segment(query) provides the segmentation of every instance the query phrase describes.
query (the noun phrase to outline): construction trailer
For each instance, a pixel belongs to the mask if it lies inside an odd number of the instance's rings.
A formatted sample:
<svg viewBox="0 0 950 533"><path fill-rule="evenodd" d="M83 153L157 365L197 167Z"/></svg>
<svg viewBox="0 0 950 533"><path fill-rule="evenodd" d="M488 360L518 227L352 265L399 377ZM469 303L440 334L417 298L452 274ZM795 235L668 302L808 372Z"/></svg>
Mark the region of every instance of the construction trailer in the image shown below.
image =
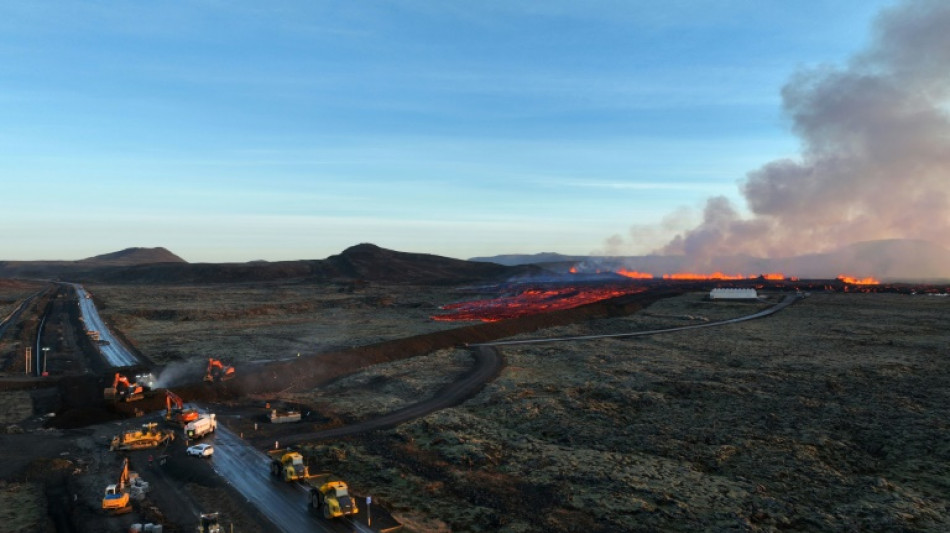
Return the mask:
<svg viewBox="0 0 950 533"><path fill-rule="evenodd" d="M301 421L301 413L297 410L280 411L276 409L272 409L269 417L270 423L292 423Z"/></svg>
<svg viewBox="0 0 950 533"><path fill-rule="evenodd" d="M715 288L710 291L709 298L711 300L757 300L759 296L754 288Z"/></svg>

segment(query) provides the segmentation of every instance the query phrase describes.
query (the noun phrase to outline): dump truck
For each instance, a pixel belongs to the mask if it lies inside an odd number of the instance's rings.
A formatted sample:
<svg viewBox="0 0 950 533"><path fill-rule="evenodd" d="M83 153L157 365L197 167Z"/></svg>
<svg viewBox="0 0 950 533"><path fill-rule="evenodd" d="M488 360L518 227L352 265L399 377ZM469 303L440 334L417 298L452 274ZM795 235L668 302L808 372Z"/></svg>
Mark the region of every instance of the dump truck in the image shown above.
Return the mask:
<svg viewBox="0 0 950 533"><path fill-rule="evenodd" d="M120 373L115 372L112 386L104 389L103 397L106 400L130 402L144 399L145 395L145 389L141 384L132 382Z"/></svg>
<svg viewBox="0 0 950 533"><path fill-rule="evenodd" d="M171 430L158 429L155 422L142 425L141 429L129 430L113 437L110 446L110 450L136 450L156 447L174 440L174 432Z"/></svg>
<svg viewBox="0 0 950 533"><path fill-rule="evenodd" d="M215 414L202 414L197 419L186 424L184 429L186 437L189 439L197 439L215 431L216 427L216 419Z"/></svg>
<svg viewBox="0 0 950 533"><path fill-rule="evenodd" d="M183 427L188 423L196 420L199 416L198 410L194 408L185 408L182 399L176 394L171 391L166 389L165 393L166 399L166 411L165 420L171 424Z"/></svg>
<svg viewBox="0 0 950 533"><path fill-rule="evenodd" d="M276 449L267 452L271 459L271 474L284 480L289 482L304 479L308 476L309 472L308 468L305 463L304 458L299 452L287 449Z"/></svg>
<svg viewBox="0 0 950 533"><path fill-rule="evenodd" d="M356 514L359 512L355 498L349 495L347 484L342 480L328 473L304 477L304 482L310 486L309 507L312 511L322 513L323 518L330 519Z"/></svg>
<svg viewBox="0 0 950 533"><path fill-rule="evenodd" d="M203 378L205 382L212 383L216 381L226 381L233 378L235 375L235 370L233 366L225 365L219 360L213 358L209 358L205 376Z"/></svg>
<svg viewBox="0 0 950 533"><path fill-rule="evenodd" d="M129 458L124 458L118 481L117 483L108 485L105 490L102 502L102 509L109 514L114 515L124 514L132 511L132 507L130 502L129 483Z"/></svg>

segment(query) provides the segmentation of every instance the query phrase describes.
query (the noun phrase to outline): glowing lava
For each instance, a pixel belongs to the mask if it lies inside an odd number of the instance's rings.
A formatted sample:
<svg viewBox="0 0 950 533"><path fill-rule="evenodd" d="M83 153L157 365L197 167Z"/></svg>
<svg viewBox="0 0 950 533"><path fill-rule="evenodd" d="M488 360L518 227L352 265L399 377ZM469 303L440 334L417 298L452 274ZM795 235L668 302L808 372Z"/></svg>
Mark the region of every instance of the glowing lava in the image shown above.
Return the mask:
<svg viewBox="0 0 950 533"><path fill-rule="evenodd" d="M773 281L784 281L787 277L782 273L770 273L755 275L749 275L737 274L731 275L720 272L706 273L693 273L687 272L664 274L660 277L653 274L631 270L621 267L613 273L632 279L641 279L645 280L660 279L676 281L731 281L763 279ZM580 273L576 265L569 268L569 273L574 274ZM595 272L599 273L602 271L598 270Z"/></svg>
<svg viewBox="0 0 950 533"><path fill-rule="evenodd" d="M848 284L861 285L876 285L880 284L880 281L872 277L860 278L850 277L852 276L839 275L836 279L843 282Z"/></svg>
<svg viewBox="0 0 950 533"><path fill-rule="evenodd" d="M630 286L626 287L580 287L532 288L513 295L489 299L454 303L440 307L449 313L442 315L433 315L432 319L440 321L462 321L475 320L489 322L572 308L589 303L634 293L642 292L646 288Z"/></svg>
<svg viewBox="0 0 950 533"><path fill-rule="evenodd" d="M629 278L636 279L652 279L655 277L651 274L628 270L624 268L620 268L616 273Z"/></svg>

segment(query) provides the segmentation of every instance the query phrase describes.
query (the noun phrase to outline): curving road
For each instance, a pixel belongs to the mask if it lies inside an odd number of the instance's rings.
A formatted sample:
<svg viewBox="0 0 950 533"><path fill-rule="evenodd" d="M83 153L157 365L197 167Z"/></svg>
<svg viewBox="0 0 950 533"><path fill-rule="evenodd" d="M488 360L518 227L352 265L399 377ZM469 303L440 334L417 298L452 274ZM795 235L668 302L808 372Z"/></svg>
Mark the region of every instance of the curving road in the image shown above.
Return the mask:
<svg viewBox="0 0 950 533"><path fill-rule="evenodd" d="M140 364L138 358L113 335L99 315L92 299L80 284L70 284L77 293L81 315L86 329L99 331L100 339L109 343L98 347L103 357L110 366L117 367L134 366Z"/></svg>
<svg viewBox="0 0 950 533"><path fill-rule="evenodd" d="M281 442L286 445L296 444L307 441L313 441L337 438L364 432L392 427L407 421L418 418L439 410L459 404L478 393L485 384L495 378L504 366L504 358L491 346L483 346L472 351L474 362L472 368L455 381L444 387L430 398L366 421L316 432L296 434L290 437L282 437Z"/></svg>
<svg viewBox="0 0 950 533"><path fill-rule="evenodd" d="M765 317L777 313L805 296L796 294L794 295L786 295L781 302L767 309L745 316L719 321L654 330L647 330L624 333L579 336L525 339L509 341L497 341L482 343L473 343L469 345L477 347L514 345L577 341L653 335L658 334L732 324Z"/></svg>

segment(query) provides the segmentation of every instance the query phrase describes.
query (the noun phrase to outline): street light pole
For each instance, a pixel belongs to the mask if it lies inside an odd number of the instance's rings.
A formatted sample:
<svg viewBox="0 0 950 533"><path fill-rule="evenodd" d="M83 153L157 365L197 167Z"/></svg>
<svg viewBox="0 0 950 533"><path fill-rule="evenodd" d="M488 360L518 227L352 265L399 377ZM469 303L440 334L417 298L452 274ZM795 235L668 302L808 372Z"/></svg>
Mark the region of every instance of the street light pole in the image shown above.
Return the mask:
<svg viewBox="0 0 950 533"><path fill-rule="evenodd" d="M48 353L50 349L49 347L44 347L42 348L43 356L43 366L42 375L46 375L47 371L47 365Z"/></svg>

